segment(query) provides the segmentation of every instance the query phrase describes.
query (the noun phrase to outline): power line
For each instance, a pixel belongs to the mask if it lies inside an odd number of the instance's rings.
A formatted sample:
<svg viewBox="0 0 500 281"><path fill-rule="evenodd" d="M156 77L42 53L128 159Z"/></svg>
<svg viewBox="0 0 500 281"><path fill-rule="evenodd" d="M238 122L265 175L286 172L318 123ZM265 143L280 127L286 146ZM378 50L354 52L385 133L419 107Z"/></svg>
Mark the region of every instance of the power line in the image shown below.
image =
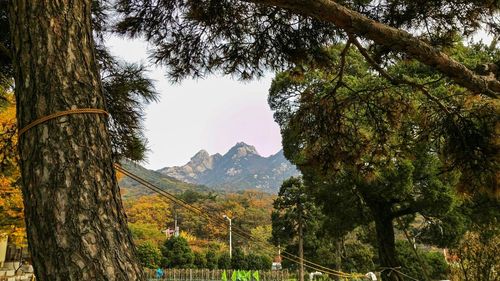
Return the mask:
<svg viewBox="0 0 500 281"><path fill-rule="evenodd" d="M225 220L212 211L203 208L199 208L190 204L170 193L160 188L140 177L125 169L120 165L115 163L114 165L115 169L136 181L146 187L171 201L204 218L209 222L216 222L216 226L225 225ZM363 274L353 273L346 273L329 268L299 257L286 251L282 251L282 257L297 264L303 262L305 267L324 273L346 278L358 278L364 276ZM268 243L251 235L237 227L233 227L233 232L241 238L247 239L260 246L268 253L274 254L274 250L270 249Z"/></svg>

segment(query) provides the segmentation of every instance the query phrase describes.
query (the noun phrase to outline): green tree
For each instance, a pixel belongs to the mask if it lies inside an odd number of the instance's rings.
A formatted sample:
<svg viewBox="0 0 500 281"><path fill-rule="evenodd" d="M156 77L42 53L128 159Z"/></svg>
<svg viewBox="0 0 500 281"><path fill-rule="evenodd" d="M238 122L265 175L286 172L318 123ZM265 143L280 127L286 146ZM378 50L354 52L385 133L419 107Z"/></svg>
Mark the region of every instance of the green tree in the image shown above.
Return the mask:
<svg viewBox="0 0 500 281"><path fill-rule="evenodd" d="M188 268L193 267L193 263L195 257L192 251L187 242L187 240L180 236L173 236L165 241L164 245L161 247L161 251L162 255L166 260L166 264L161 265L164 267L173 268Z"/></svg>
<svg viewBox="0 0 500 281"><path fill-rule="evenodd" d="M346 241L343 245L342 270L346 272L361 272L361 273L373 271L375 267L374 264L375 251L371 245L362 242L358 239L354 239L356 240Z"/></svg>
<svg viewBox="0 0 500 281"><path fill-rule="evenodd" d="M252 270L257 270L261 269L261 257L258 255L251 253L250 253L245 257L246 263L246 268L243 269Z"/></svg>
<svg viewBox="0 0 500 281"><path fill-rule="evenodd" d="M228 253L222 253L218 258L218 268L221 269L230 269L232 264L231 258Z"/></svg>
<svg viewBox="0 0 500 281"><path fill-rule="evenodd" d="M481 99L473 100L466 106L467 95L462 89L446 87L441 81L428 82L433 86L419 95L414 95L413 86L406 84L390 84L369 69L369 65L363 62L361 50L352 51L349 44L331 48L331 57L338 70L322 70L305 65L278 75L271 88L269 102L281 127L285 156L299 167L303 174L310 192L314 194L334 232L346 233L359 225L375 222L378 254L380 265L386 267L399 267L395 250L394 220L403 217L406 223L411 222L417 212L428 218L435 218L438 223L458 212L457 205L462 204L453 191L458 183L469 182L467 175L469 162L460 160L442 152L457 136L446 135L448 139L443 139L443 131L435 129L438 122L444 122L439 126L469 127L459 132L474 134L470 141L462 138L464 147L470 145L485 153L481 156L489 157L484 162L490 172L498 163L489 150L496 146L492 141L495 134L492 129L497 121L495 106ZM426 66L407 62L388 67L384 72L387 76L396 77L403 75L419 77L419 83L433 80ZM446 100L446 104L436 101L430 103L428 97L449 95L450 90L456 93L454 97ZM477 186L486 185L494 178L492 173L487 172ZM447 241L456 241L462 233L445 233L451 236ZM390 276L393 280L402 280L396 273Z"/></svg>
<svg viewBox="0 0 500 281"><path fill-rule="evenodd" d="M259 258L260 263L258 269L263 270L270 270L272 266L272 259L265 255L260 255Z"/></svg>
<svg viewBox="0 0 500 281"><path fill-rule="evenodd" d="M137 255L140 262L142 266L153 269L157 268L160 266L162 257L160 251L157 246L149 242L145 242L143 243L138 245L137 248Z"/></svg>
<svg viewBox="0 0 500 281"><path fill-rule="evenodd" d="M274 202L274 209L272 215L273 233L273 237L275 244L283 243L283 245L291 240L297 239L298 249L298 255L302 260L304 257L304 234L306 230L317 218L314 216L317 214L316 209L306 192L306 190L301 178L292 177L284 181L281 186L278 196ZM304 276L304 269L302 265L299 269L299 276Z"/></svg>
<svg viewBox="0 0 500 281"><path fill-rule="evenodd" d="M205 253L201 252L194 252L194 265L198 268L208 268L207 263L207 258Z"/></svg>
<svg viewBox="0 0 500 281"><path fill-rule="evenodd" d="M249 268L248 267L248 261L245 254L240 248L235 248L237 249L233 249L233 251L231 261L231 268L234 269L241 269L241 270Z"/></svg>
<svg viewBox="0 0 500 281"><path fill-rule="evenodd" d="M218 265L217 255L215 251L211 249L210 249L206 252L205 257L206 255L206 267L209 269L215 269L219 266Z"/></svg>
<svg viewBox="0 0 500 281"><path fill-rule="evenodd" d="M303 208L305 210L302 215L304 225L303 238L303 245L304 257L308 260L338 270L344 270L350 272L361 272L373 270L373 254L369 246L358 241L358 239L351 239L345 243L346 235L345 231L335 232L329 231L325 226L327 219L315 202L314 199L300 178L291 178L283 183L274 205L275 208L272 215L273 229L273 233L272 240L274 244L283 246L286 251L299 257L298 245L297 220L300 217L296 214ZM297 264L284 260L282 265L286 268L297 269ZM302 205L302 208L297 207L298 204ZM349 234L350 237L355 234Z"/></svg>

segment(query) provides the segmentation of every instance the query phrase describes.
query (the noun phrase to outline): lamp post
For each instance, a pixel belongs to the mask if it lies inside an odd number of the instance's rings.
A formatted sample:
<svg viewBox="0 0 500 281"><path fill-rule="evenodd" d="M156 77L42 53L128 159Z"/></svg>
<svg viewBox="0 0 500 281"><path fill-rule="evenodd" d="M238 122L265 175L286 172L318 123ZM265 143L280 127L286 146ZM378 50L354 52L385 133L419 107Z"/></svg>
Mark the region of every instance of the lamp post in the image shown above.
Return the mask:
<svg viewBox="0 0 500 281"><path fill-rule="evenodd" d="M231 217L230 219L227 215L223 215L223 218L227 219L229 223L229 253L231 259L232 257L232 222Z"/></svg>

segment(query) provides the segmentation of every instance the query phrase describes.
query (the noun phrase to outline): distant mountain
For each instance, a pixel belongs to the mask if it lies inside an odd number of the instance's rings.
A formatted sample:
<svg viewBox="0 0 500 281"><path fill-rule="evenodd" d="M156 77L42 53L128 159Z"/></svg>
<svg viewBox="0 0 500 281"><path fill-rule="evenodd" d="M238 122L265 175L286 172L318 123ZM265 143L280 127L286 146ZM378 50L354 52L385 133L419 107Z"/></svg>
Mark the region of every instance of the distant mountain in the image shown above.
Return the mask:
<svg viewBox="0 0 500 281"><path fill-rule="evenodd" d="M162 189L171 193L182 193L186 191L209 192L214 190L206 186L184 182L155 171L147 169L138 164L133 163L129 161L122 161L121 164L123 168L144 179ZM155 193L134 180L125 176L119 182L119 186L124 192L123 197L133 197Z"/></svg>
<svg viewBox="0 0 500 281"><path fill-rule="evenodd" d="M231 190L229 191L248 189L259 189L269 192L277 192L283 180L291 176L297 176L299 173L295 166L290 163L284 156L282 149L274 155L267 157L260 156L254 146L241 142L232 147L225 155L218 154L210 155L207 151L202 150L195 154L187 164L182 166L166 167L156 171L162 174L188 183L204 185L218 189Z"/></svg>

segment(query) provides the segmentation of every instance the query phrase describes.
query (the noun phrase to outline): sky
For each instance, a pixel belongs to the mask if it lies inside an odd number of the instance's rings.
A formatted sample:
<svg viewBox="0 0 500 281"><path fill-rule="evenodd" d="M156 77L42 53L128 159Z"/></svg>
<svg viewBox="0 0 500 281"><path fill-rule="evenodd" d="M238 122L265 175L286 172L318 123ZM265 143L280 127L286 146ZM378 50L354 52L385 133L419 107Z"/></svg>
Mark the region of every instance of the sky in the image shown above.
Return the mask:
<svg viewBox="0 0 500 281"><path fill-rule="evenodd" d="M110 37L106 44L114 55L129 62L142 62L150 67L149 77L155 80L156 89L160 94L160 102L147 105L145 120L145 135L148 140L149 151L146 162L141 164L150 169L158 169L168 166L177 166L186 164L193 155L203 148L211 154L219 153L223 154L238 142L242 141L248 144L255 146L260 155L267 156L274 154L281 149L281 138L278 125L274 121L271 111L267 103L268 90L273 76L269 75L261 79L248 82L243 82L223 76L210 76L204 79L187 79L178 84L173 84L166 78L164 69L153 65L149 63L147 54L148 44L139 40L133 40Z"/></svg>
<svg viewBox="0 0 500 281"><path fill-rule="evenodd" d="M255 146L260 155L267 156L274 154L281 149L281 137L278 125L274 122L271 111L267 103L267 96L272 78L270 74L259 80L244 82L221 76L210 76L204 79L186 79L178 84L172 84L166 77L164 69L149 62L147 53L148 47L147 43L138 39L124 39L116 37L111 37L106 40L106 44L114 55L129 62L142 62L149 66L150 71L149 76L155 80L155 86L160 95L160 102L147 105L145 120L145 135L148 140L149 151L146 162L140 163L150 169L158 169L168 166L178 166L186 164L193 155L203 148L211 154L219 153L223 154L238 142L243 142ZM474 41L483 40L487 45L493 39L482 30L473 36Z"/></svg>

